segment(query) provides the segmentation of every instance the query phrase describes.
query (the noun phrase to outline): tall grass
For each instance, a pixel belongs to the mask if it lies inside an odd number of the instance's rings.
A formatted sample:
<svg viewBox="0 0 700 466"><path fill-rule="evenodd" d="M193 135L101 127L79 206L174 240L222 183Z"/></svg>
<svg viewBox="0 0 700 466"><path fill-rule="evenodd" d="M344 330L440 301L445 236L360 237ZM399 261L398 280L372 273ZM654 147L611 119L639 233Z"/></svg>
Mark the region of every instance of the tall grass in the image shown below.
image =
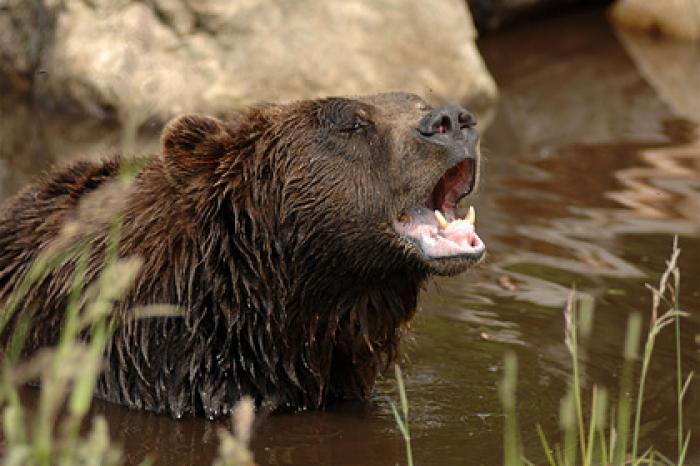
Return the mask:
<svg viewBox="0 0 700 466"><path fill-rule="evenodd" d="M92 392L100 372L102 353L114 327L108 316L113 303L125 293L139 269L140 261L133 259L120 259L115 256L119 228L117 222L107 250L106 265L96 282L86 287L85 279L90 245L80 241L71 244L78 230L74 223L66 227L53 247L48 248L34 263L2 310L1 332L15 313L19 313L11 341L3 362L0 401L4 407L3 434L6 443L3 454L3 465L70 465L95 464L114 465L121 464L122 453L110 442L105 421L101 418L94 419L91 430L81 437L80 428L91 404ZM58 343L54 348L41 351L27 361L20 361L20 355L31 326L32 311L20 312L24 297L53 270L72 261L75 270L63 327ZM31 421L20 401L18 388L29 382L39 382L40 388L38 405ZM80 338L81 333L89 330L87 339ZM79 304L82 296L87 298L83 307Z"/></svg>
<svg viewBox="0 0 700 466"><path fill-rule="evenodd" d="M687 315L681 310L679 301L680 273L678 262L680 251L676 237L671 256L657 286L647 285L653 296L649 327L646 337L638 380L634 379L639 354L642 323L641 315L635 312L628 319L623 350L623 364L616 406L608 406L608 391L604 388L593 384L587 413L582 393L581 360L592 329L594 305L591 300L571 292L564 310L565 332L564 341L571 358L572 368L567 391L560 404L559 418L563 441L552 446L540 424L535 425L548 466L634 465L683 466L691 437L683 428L683 400L694 375L692 371L684 377L681 355L681 317ZM675 461L650 447L643 451L639 449L641 422L648 371L657 336L663 328L675 323L675 345L677 420L677 448ZM533 465L525 456L518 426L516 404L517 374L517 360L513 352L505 355L503 376L499 385L499 395L504 412L503 457L505 466ZM396 374L403 415L391 404L398 425L406 444L407 464L413 465L410 432L408 428L408 405L401 370L396 365Z"/></svg>
<svg viewBox="0 0 700 466"><path fill-rule="evenodd" d="M591 392L590 411L584 417L584 402L581 395L580 363L582 347L581 341L588 339L592 327L593 309L592 302L578 297L572 291L565 308L565 344L571 356L572 372L568 390L561 403L560 420L564 445L556 444L552 450L541 426L536 426L549 466L598 465L684 465L690 439L690 432L683 432L683 399L694 374L690 372L684 379L682 366L680 338L680 319L685 313L681 310L679 301L680 271L677 263L680 252L676 238L667 266L656 287L647 285L653 295L649 326L645 341L638 378L633 379L639 356L642 317L636 313L631 315L628 320L623 353L623 364L617 404L610 409L610 421L606 423L608 410L608 395L605 389L594 385ZM677 449L674 461L650 447L641 452L639 445L646 384L657 335L670 324L675 324L677 427ZM511 390L502 401L506 418L505 433L507 439L512 434L514 419L515 392ZM506 441L504 453L504 465L529 464L513 441ZM507 369L513 356L507 356L503 384L512 383L513 373Z"/></svg>
<svg viewBox="0 0 700 466"><path fill-rule="evenodd" d="M106 420L100 416L92 416L90 429L83 433L82 429L87 423L94 389L101 372L105 346L119 323L110 316L114 304L128 292L142 264L138 258L122 258L117 255L120 233L120 221L115 221L106 250L104 267L98 278L91 283L86 283L90 244L80 240L81 225L71 224L66 226L54 245L40 255L0 310L0 332L4 331L15 313L19 313L9 345L3 359L0 375L0 406L2 410L2 437L4 441L0 462L3 466L94 465L114 466L123 464L124 457L121 450L110 438ZM73 278L60 336L56 346L39 352L27 360L20 359L25 341L32 324L31 310L21 310L24 298L54 269L73 263ZM249 399L243 399L233 413L234 434L225 429L219 430L220 446L216 466L253 465L253 457L248 447L253 418L253 402ZM30 382L40 384L38 406L30 412L22 404L18 389ZM160 307L156 309L145 308L138 311L140 316L159 316L172 313L172 309ZM141 465L151 464L152 459L145 458Z"/></svg>

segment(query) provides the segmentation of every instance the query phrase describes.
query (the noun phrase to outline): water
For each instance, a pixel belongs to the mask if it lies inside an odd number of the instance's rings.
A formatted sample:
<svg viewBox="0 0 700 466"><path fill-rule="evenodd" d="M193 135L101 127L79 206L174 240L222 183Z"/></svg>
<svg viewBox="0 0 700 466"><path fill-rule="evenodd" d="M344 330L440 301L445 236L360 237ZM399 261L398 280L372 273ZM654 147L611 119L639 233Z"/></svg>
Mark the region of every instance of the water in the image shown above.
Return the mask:
<svg viewBox="0 0 700 466"><path fill-rule="evenodd" d="M690 76L666 80L645 57L691 57L673 63L698 67L700 52L691 47L625 39L626 49L611 31L600 11L555 19L489 37L479 44L502 92L500 104L482 139L486 159L480 192L474 201L479 232L489 247L489 260L478 270L459 277L435 280L422 298L411 341L407 341L405 373L410 403L414 453L417 465L500 465L503 418L497 392L504 352L514 351L519 359L518 408L527 456L540 465L544 459L533 427L539 421L552 440L557 440L559 401L564 392L571 364L564 342L562 309L571 285L596 299L595 322L583 377L587 391L595 383L616 392L626 320L631 312L650 310L650 295L642 284L656 281L670 252L673 235L680 235L683 307L695 313L682 324L685 370L699 369L700 318L700 151L697 124L699 102L681 98L684 84L693 98L700 99ZM388 372L370 403L340 403L324 411L258 418L253 447L260 465L382 465L405 464L403 444L386 398L396 399L394 376ZM116 127L43 114L12 100L13 117L0 123L0 197L9 196L53 162L66 158L107 154L120 139ZM178 421L96 402L94 412L105 415L133 465L149 454L159 465L208 464L216 453L218 423L192 418ZM671 455L675 450L674 352L671 332L660 337L650 372L645 409L643 445L648 441ZM700 386L694 382L687 396L688 426L700 435ZM157 139L145 134L138 144L147 152L157 150ZM698 441L691 454L691 463L700 464ZM36 394L29 388L24 397L32 404Z"/></svg>

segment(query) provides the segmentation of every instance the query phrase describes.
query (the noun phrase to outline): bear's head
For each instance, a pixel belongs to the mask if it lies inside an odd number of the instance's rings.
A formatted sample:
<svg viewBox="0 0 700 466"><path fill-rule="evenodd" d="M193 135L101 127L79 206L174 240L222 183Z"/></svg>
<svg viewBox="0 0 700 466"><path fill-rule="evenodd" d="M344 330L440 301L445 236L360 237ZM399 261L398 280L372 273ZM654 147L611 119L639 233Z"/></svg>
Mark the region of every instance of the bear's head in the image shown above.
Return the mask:
<svg viewBox="0 0 700 466"><path fill-rule="evenodd" d="M391 93L358 98L331 98L253 107L229 122L192 114L175 119L165 128L162 139L166 173L184 197L190 197L195 212L228 211L234 233L265 244L264 250L274 250L275 257L293 262L312 260L306 266L347 271L349 275L371 280L394 272L411 271L416 274L454 275L482 259L486 246L475 233L472 208L464 219L458 216L455 205L475 188L479 166L479 137L472 114L454 104L433 109L415 94Z"/></svg>

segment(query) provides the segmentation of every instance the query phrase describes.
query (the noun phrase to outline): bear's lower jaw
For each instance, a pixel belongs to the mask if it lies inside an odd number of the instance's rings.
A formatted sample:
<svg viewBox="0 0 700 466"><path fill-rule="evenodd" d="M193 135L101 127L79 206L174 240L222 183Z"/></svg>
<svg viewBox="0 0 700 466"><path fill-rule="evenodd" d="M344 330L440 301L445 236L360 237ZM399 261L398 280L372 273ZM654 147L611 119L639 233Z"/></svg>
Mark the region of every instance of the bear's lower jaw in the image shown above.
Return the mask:
<svg viewBox="0 0 700 466"><path fill-rule="evenodd" d="M392 222L392 227L402 240L408 243L407 247L415 249L432 273L443 275L454 275L481 261L485 254L486 248L484 243L476 233L474 223L474 209L470 208L466 219L455 218L453 212L442 213L438 210L432 211L425 207L419 207L408 210Z"/></svg>

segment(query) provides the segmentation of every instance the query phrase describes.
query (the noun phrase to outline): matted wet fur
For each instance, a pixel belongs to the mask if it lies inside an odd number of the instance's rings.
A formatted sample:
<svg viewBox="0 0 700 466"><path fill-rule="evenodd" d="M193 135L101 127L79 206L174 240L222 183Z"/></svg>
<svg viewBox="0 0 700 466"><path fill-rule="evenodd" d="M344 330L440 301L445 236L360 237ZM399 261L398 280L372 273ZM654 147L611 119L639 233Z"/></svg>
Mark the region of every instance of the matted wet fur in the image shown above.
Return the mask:
<svg viewBox="0 0 700 466"><path fill-rule="evenodd" d="M420 286L431 273L451 274L463 271L473 260L426 262L410 243L395 234L390 223L404 208L422 200L453 163L442 148L425 143L415 136L415 126L431 109L416 96L395 93L356 99L334 98L252 107L230 123L192 114L172 121L162 133L163 156L147 159L131 186L114 190L123 161L119 157L101 162L80 162L50 174L3 205L0 214L0 306L6 300L36 258L88 204L97 205L103 218L92 218L81 234L93 246L86 281L93 281L102 268L111 225L117 215L123 217L119 248L120 256L138 255L144 262L130 293L115 306L114 315L122 322L106 348L106 366L95 393L105 400L179 417L192 412L212 417L227 413L244 393L271 407L316 408L335 398L363 399L369 395L379 371L397 358L401 333L414 314ZM31 289L19 312L35 314L24 355L57 342L74 270L73 261L61 267ZM126 319L133 307L160 303L175 304L185 311L181 317ZM1 337L5 347L15 318Z"/></svg>

